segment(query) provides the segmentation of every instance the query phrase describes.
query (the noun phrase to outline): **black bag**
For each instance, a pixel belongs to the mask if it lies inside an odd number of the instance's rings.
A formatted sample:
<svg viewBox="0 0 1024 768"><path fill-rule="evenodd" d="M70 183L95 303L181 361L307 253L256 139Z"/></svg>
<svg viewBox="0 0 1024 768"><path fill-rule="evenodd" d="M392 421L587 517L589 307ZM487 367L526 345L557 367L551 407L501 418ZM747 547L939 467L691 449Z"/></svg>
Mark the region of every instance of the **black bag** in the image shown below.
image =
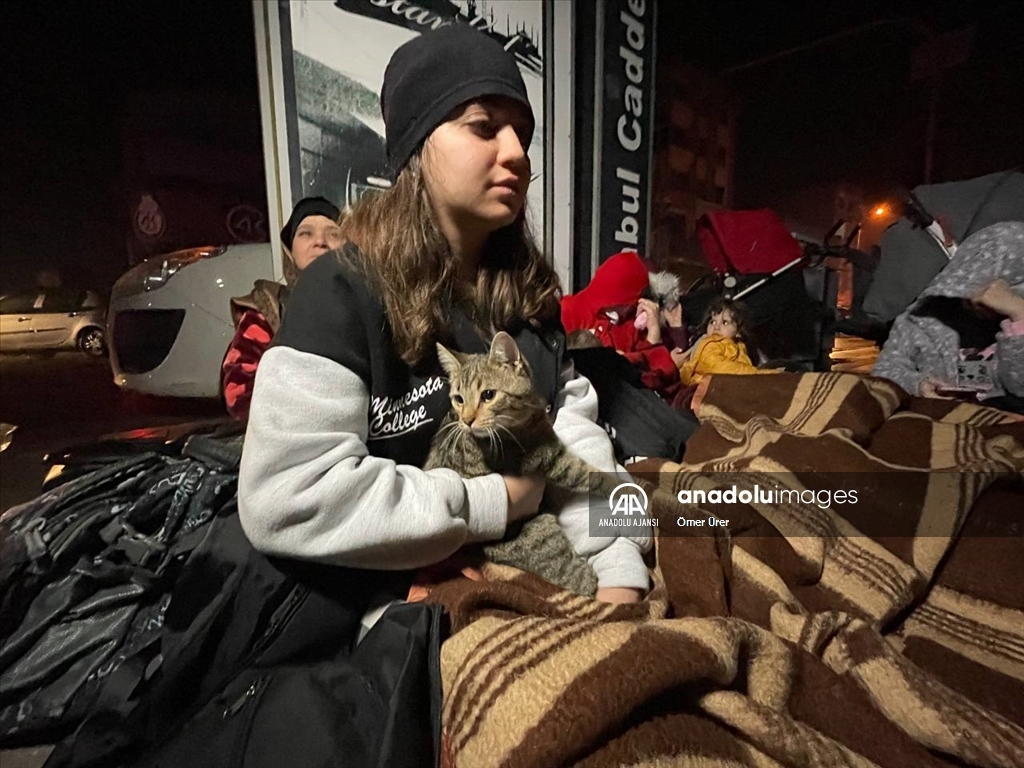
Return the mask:
<svg viewBox="0 0 1024 768"><path fill-rule="evenodd" d="M577 349L570 352L577 370L589 379L598 395L599 417L611 437L616 457L620 463L635 457L681 460L687 440L699 426L699 422L691 412L673 408L655 392L643 386L639 370L613 349L602 347Z"/></svg>
<svg viewBox="0 0 1024 768"><path fill-rule="evenodd" d="M5 747L50 742L71 733L90 712L108 677L128 657L158 641L172 585L188 553L198 544L216 513L233 504L236 477L233 465L224 466L224 460L240 453L240 444L222 447L218 456L184 455L178 458L147 453L125 458L56 487L5 516L0 527L5 559L0 607L5 642L0 650L0 741Z"/></svg>
<svg viewBox="0 0 1024 768"><path fill-rule="evenodd" d="M438 606L404 603L389 607L352 654L318 662L275 665L269 668L254 664L238 676L170 741L126 765L194 768L232 766L260 768L315 766L413 767L434 765L440 722L440 686L431 684L431 673L438 663L428 664L428 660L437 656L441 611Z"/></svg>
<svg viewBox="0 0 1024 768"><path fill-rule="evenodd" d="M113 680L98 712L52 754L46 768L85 768L89 766L248 766L433 766L439 753L441 702L439 647L445 631L440 606L401 603L390 607L358 645L354 645L366 608L406 594L410 574L365 571L271 559L252 549L235 514L219 518L177 583L166 618L167 628L158 657L146 652L122 668L147 671Z"/></svg>

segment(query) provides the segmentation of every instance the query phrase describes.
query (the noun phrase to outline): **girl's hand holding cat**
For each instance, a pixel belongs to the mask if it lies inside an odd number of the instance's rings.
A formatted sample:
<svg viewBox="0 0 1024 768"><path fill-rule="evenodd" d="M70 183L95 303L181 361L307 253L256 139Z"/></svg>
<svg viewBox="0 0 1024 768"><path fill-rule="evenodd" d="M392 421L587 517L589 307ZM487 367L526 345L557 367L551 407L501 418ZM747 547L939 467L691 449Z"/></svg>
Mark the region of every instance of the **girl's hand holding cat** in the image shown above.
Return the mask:
<svg viewBox="0 0 1024 768"><path fill-rule="evenodd" d="M531 518L537 514L544 492L546 484L545 478L537 475L527 475L523 476L503 475L508 495L508 508L507 521L511 522Z"/></svg>
<svg viewBox="0 0 1024 768"><path fill-rule="evenodd" d="M640 590L635 588L617 587L606 587L597 589L595 596L597 600L608 603L620 604L625 603L636 603L643 599L644 593Z"/></svg>

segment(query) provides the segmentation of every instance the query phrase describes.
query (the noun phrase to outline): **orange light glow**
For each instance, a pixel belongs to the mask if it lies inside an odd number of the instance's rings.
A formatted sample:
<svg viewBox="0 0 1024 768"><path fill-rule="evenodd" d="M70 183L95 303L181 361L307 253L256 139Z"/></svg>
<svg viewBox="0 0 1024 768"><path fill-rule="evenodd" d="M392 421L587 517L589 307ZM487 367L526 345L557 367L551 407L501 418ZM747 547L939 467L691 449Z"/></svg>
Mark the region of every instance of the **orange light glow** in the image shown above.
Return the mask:
<svg viewBox="0 0 1024 768"><path fill-rule="evenodd" d="M879 205L872 212L875 217L881 217L886 215L888 211L887 207L883 205Z"/></svg>

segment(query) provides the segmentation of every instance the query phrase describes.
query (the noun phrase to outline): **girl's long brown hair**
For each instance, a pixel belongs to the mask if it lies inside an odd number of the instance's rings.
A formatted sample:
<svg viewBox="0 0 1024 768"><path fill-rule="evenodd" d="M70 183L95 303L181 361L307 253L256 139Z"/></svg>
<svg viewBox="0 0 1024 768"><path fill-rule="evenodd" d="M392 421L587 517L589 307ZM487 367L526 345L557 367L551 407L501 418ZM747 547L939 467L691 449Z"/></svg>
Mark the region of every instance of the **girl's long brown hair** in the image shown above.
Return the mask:
<svg viewBox="0 0 1024 768"><path fill-rule="evenodd" d="M397 351L405 362L415 366L435 351L435 342L449 336L451 307L464 302L478 326L491 335L500 330L513 331L524 322L537 326L559 315L558 278L534 243L522 211L514 222L490 235L480 259L475 286L460 286L460 268L440 230L424 183L420 154L413 156L390 189L362 197L351 211L343 215L340 223L342 238L358 247L358 265L383 303Z"/></svg>

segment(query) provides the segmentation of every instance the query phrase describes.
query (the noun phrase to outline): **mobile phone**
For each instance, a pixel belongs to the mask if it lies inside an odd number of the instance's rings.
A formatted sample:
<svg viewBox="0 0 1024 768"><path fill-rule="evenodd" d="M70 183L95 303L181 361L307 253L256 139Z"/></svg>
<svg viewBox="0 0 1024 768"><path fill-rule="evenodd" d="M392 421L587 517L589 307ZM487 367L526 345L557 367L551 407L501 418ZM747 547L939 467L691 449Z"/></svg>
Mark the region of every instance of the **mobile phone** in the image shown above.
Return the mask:
<svg viewBox="0 0 1024 768"><path fill-rule="evenodd" d="M946 386L947 387L937 387L936 392L939 396L967 400L975 400L981 390L971 388Z"/></svg>

